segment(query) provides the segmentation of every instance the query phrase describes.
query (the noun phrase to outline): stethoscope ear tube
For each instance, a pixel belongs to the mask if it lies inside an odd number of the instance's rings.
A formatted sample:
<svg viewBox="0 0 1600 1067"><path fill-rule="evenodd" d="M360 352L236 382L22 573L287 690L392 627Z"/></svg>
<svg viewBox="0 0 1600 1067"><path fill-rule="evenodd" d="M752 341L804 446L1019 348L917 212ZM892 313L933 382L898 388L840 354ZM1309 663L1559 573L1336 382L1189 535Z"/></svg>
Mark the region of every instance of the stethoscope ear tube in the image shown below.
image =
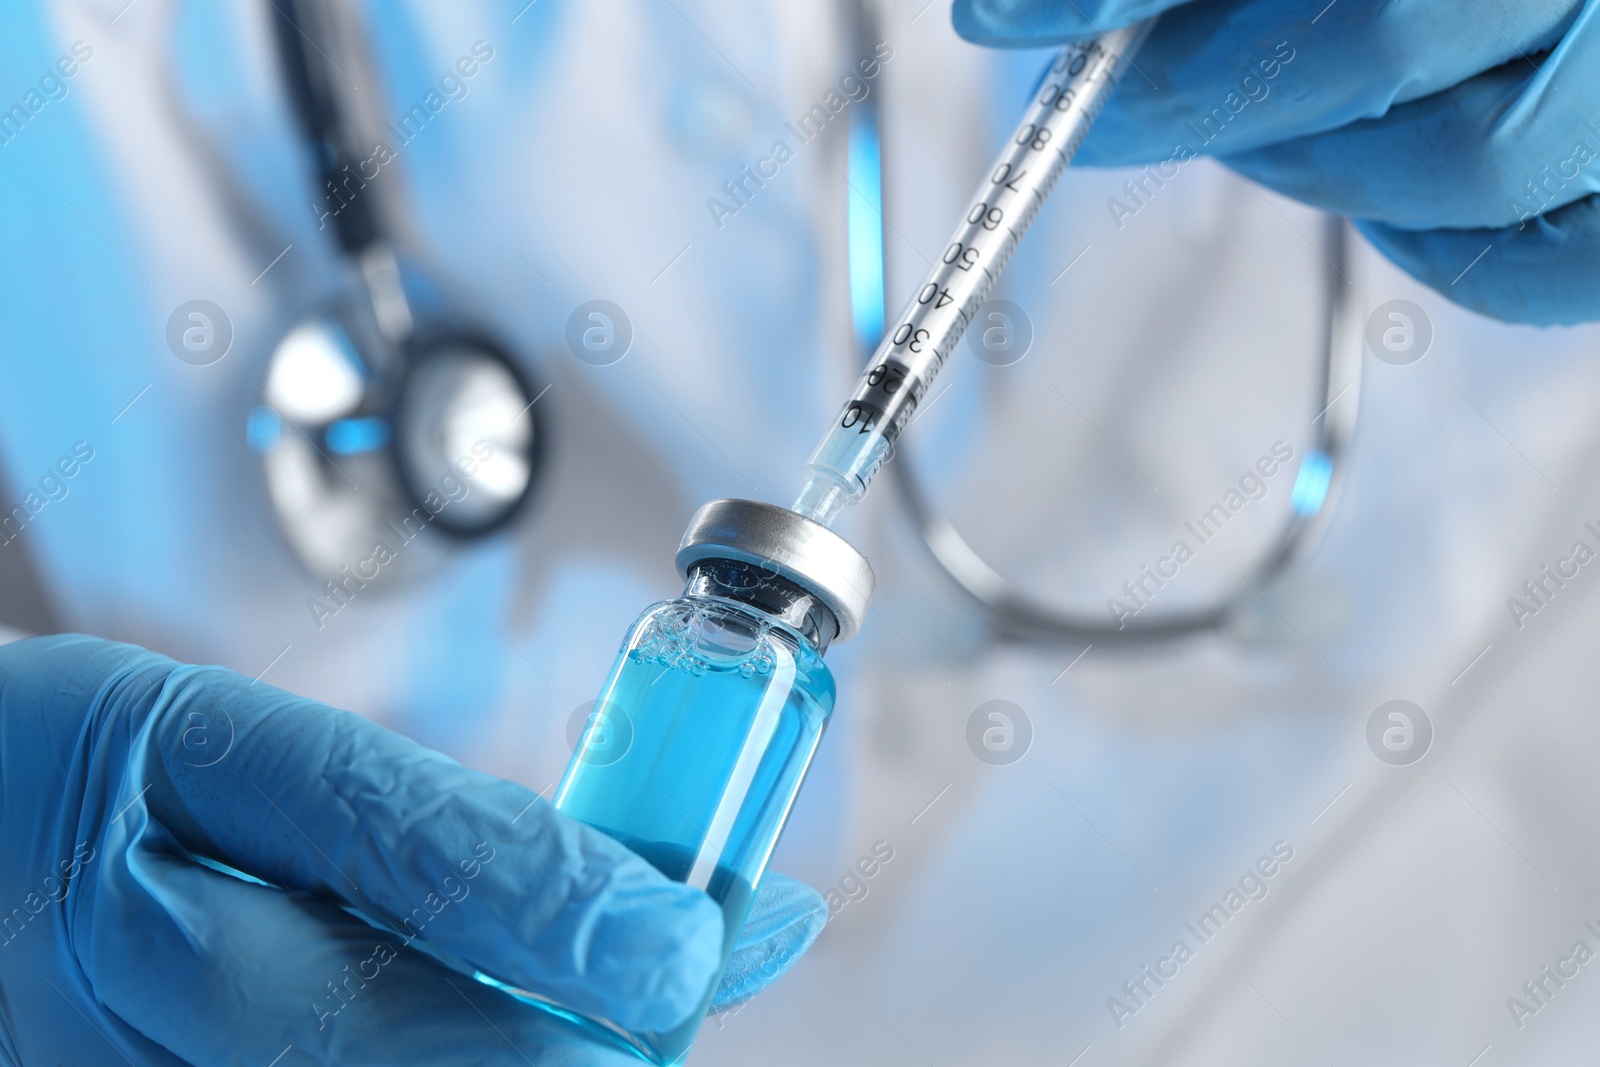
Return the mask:
<svg viewBox="0 0 1600 1067"><path fill-rule="evenodd" d="M1078 645L1145 645L1226 629L1243 614L1244 608L1309 549L1325 528L1342 482L1345 453L1358 416L1362 331L1351 294L1348 225L1344 219L1328 215L1322 250L1324 325L1313 444L1297 472L1290 513L1271 548L1243 576L1235 591L1202 609L1105 621L1040 602L988 564L948 519L933 507L913 470L903 438L896 444L897 458L886 464L898 497L933 562L987 618L997 636L1021 641ZM878 92L854 104L848 161L850 300L857 346L869 364L881 341L886 291L882 172L892 161L884 156ZM858 1L853 12L851 46L859 51L876 36L874 6ZM1151 24L1135 29L1125 48L1133 52Z"/></svg>
<svg viewBox="0 0 1600 1067"><path fill-rule="evenodd" d="M350 112L342 104L342 93L337 82L346 77L334 57L349 53L340 36L335 3L316 0L268 0L268 18L272 23L283 80L298 123L312 153L319 191L326 193L338 189L349 173L349 168L361 158L352 136ZM371 197L355 196L342 201L340 210L331 214L341 247L348 253L358 253L384 238Z"/></svg>
<svg viewBox="0 0 1600 1067"><path fill-rule="evenodd" d="M1344 457L1358 421L1362 336L1351 291L1348 222L1330 214L1325 225L1323 287L1325 320L1313 448L1302 462L1302 470L1313 464L1314 478L1325 480L1313 504L1294 507L1270 550L1233 593L1207 609L1124 621L1120 626L1040 603L993 569L944 516L931 506L914 473L902 439L895 462L887 464L897 493L933 562L986 616L998 636L1024 642L1132 647L1159 643L1229 628L1249 600L1306 554L1326 528L1344 478Z"/></svg>

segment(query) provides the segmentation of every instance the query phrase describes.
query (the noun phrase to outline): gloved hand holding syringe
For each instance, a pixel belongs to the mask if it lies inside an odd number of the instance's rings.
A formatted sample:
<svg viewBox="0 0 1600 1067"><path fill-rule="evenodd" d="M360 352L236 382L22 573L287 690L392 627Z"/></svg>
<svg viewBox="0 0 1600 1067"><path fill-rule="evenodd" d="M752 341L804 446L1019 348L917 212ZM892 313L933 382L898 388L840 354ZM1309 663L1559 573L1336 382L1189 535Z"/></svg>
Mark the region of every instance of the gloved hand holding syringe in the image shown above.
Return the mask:
<svg viewBox="0 0 1600 1067"><path fill-rule="evenodd" d="M704 889L724 910L723 961L727 961L832 710L836 687L821 657L831 641L851 638L863 623L875 582L865 557L827 527L844 507L860 499L1092 124L1151 26L1147 21L1062 50L938 263L880 347L849 401L808 464L809 481L792 510L749 500L718 500L701 507L692 521L675 559L688 584L683 597L648 608L630 630L554 799L557 809L616 838L677 881ZM688 1052L716 985L713 980L698 1011L674 1028L643 1033L589 1018L652 1063L676 1063Z"/></svg>

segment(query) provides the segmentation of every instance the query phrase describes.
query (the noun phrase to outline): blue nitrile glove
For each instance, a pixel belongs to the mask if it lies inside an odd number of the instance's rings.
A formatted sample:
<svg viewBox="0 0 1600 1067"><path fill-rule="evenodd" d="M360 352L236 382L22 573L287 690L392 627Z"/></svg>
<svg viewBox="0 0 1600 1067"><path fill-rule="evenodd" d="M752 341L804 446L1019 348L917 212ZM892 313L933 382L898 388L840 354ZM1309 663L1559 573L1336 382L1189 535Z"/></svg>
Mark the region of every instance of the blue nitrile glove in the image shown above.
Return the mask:
<svg viewBox="0 0 1600 1067"><path fill-rule="evenodd" d="M410 946L412 941L576 1008L639 1029L669 1028L695 1008L720 956L721 912L702 892L672 883L619 844L563 816L527 789L471 770L365 720L214 667L186 666L133 646L65 635L0 646L0 1061L15 1064L252 1065L446 1063L626 1064L638 1062L569 1024L465 977ZM810 945L827 914L820 897L790 880L767 877L720 1005L749 995ZM244 881L209 864L235 869L262 881Z"/></svg>
<svg viewBox="0 0 1600 1067"><path fill-rule="evenodd" d="M1005 46L1036 46L1084 38L1167 10L1083 147L1079 161L1099 165L1159 164L1148 171L1167 181L1194 154L1216 155L1240 173L1299 199L1357 219L1372 242L1402 268L1454 300L1501 319L1542 324L1600 320L1600 94L1600 0L1390 0L955 0L956 30L975 42ZM1147 177L1142 184L1156 196L1160 182Z"/></svg>

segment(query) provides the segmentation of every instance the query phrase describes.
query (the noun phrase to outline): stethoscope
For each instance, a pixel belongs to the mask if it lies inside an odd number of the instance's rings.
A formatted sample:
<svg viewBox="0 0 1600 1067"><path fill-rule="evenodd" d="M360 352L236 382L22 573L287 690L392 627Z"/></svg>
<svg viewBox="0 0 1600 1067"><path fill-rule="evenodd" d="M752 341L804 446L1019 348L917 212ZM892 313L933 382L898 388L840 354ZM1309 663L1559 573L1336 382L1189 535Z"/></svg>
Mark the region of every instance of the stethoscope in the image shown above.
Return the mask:
<svg viewBox="0 0 1600 1067"><path fill-rule="evenodd" d="M345 287L290 327L273 348L246 427L249 444L261 458L270 502L295 553L318 577L369 576L401 558L390 570L410 570L442 554L452 541L484 537L511 522L532 497L545 438L528 369L488 329L465 315L424 274L398 257L377 203L385 178L359 140L361 117L350 78L362 78L366 60L357 47L361 37L344 5L316 0L268 0L284 86L313 161L319 222L332 233L348 278Z"/></svg>
<svg viewBox="0 0 1600 1067"><path fill-rule="evenodd" d="M1312 547L1327 528L1341 486L1345 457L1358 420L1363 330L1351 294L1348 225L1342 218L1327 216L1320 245L1324 317L1311 446L1300 465L1290 496L1290 511L1273 541L1232 591L1202 608L1122 620L1119 625L1041 601L989 564L927 496L902 437L896 459L886 465L900 501L933 563L983 615L997 636L1022 641L1109 646L1140 645L1235 629L1266 590ZM851 307L857 346L865 363L881 341L885 292L881 113L876 92L853 105L847 163L852 218L848 220ZM869 3L856 4L855 44L871 43L873 16Z"/></svg>

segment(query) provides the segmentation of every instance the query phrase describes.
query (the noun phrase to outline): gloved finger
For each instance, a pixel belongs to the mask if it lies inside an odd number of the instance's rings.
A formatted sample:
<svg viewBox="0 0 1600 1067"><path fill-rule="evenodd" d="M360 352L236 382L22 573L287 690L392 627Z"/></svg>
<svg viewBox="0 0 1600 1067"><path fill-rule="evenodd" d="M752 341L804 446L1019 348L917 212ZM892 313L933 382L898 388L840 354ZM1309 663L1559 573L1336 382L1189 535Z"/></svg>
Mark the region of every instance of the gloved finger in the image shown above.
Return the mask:
<svg viewBox="0 0 1600 1067"><path fill-rule="evenodd" d="M1465 307L1499 319L1538 325L1565 325L1600 320L1600 197L1591 196L1519 226L1498 229L1410 231L1380 224L1362 224L1360 228L1379 250L1408 273Z"/></svg>
<svg viewBox="0 0 1600 1067"><path fill-rule="evenodd" d="M1398 105L1425 98L1514 60L1530 73L1524 59L1553 47L1576 21L1585 0L1479 0L1459 13L1431 3L1368 5L1311 0L1195 0L1164 15L1134 60L1136 67L1123 79L1076 157L1079 164L1109 166L1163 161L1188 155L1237 153L1381 117Z"/></svg>
<svg viewBox="0 0 1600 1067"><path fill-rule="evenodd" d="M377 930L314 895L257 885L206 869L181 857L136 846L125 864L102 865L73 920L75 945L92 995L80 999L89 1005L102 1004L120 1020L191 1064L259 1065L440 1063L618 1065L638 1062L633 1056L596 1041L570 1023L499 994L407 947L403 932ZM458 905L470 912L475 900Z"/></svg>
<svg viewBox="0 0 1600 1067"><path fill-rule="evenodd" d="M828 910L822 895L802 882L770 870L763 875L748 917L738 937L711 1006L712 1012L722 1012L743 1003L786 972L817 938L828 920Z"/></svg>
<svg viewBox="0 0 1600 1067"><path fill-rule="evenodd" d="M975 44L1006 48L1031 48L1083 40L1135 23L1179 6L1201 6L1201 0L955 0L952 6L952 24L959 35Z"/></svg>
<svg viewBox="0 0 1600 1067"><path fill-rule="evenodd" d="M1284 193L1339 213L1410 229L1498 227L1517 223L1600 190L1600 124L1585 112L1593 94L1583 85L1600 71L1600 0L1593 0L1561 44L1537 67L1520 59L1438 94L1395 108L1384 118L1225 158L1237 170Z"/></svg>
<svg viewBox="0 0 1600 1067"><path fill-rule="evenodd" d="M82 638L37 642L24 665L7 677L6 700L47 704L58 699L57 678L100 678L86 715L96 752L87 758L93 780L123 782L119 790L86 796L80 840L113 839L146 817L169 829L184 847L277 885L345 899L399 930L428 939L494 976L623 1025L686 1015L697 1008L720 963L723 928L720 910L703 892L674 883L610 838L568 819L524 788L471 770L360 718L215 668L187 667L141 649Z"/></svg>

